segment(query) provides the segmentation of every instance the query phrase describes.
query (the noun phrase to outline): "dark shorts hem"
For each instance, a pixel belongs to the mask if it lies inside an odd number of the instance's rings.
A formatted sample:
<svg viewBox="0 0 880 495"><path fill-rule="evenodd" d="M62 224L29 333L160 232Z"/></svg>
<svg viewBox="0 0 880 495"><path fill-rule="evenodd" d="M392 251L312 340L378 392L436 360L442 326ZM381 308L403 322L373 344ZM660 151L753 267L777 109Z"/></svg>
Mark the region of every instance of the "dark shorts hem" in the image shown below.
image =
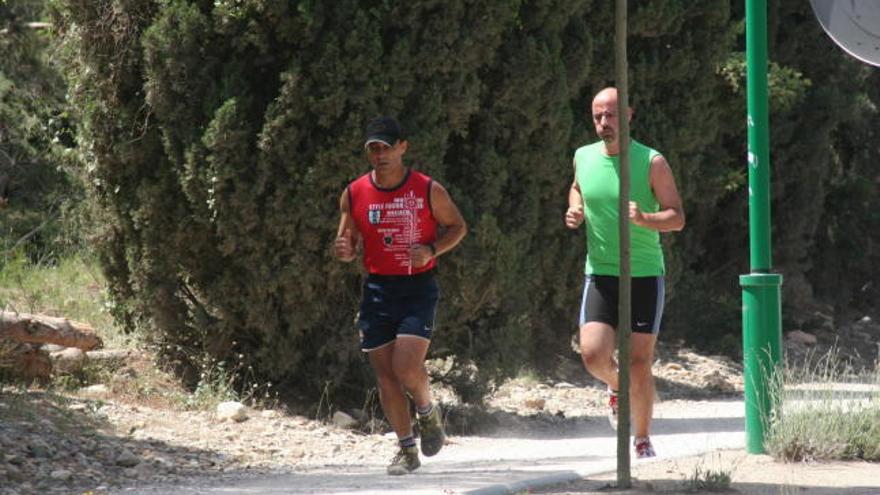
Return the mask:
<svg viewBox="0 0 880 495"><path fill-rule="evenodd" d="M362 352L367 353L378 350L391 344L396 342L397 338L406 337L416 338L424 340L429 342L432 340L428 337L426 337L419 335L408 334L402 333L398 333L396 338L388 341L375 347L368 348L364 348L362 343L361 350Z"/></svg>

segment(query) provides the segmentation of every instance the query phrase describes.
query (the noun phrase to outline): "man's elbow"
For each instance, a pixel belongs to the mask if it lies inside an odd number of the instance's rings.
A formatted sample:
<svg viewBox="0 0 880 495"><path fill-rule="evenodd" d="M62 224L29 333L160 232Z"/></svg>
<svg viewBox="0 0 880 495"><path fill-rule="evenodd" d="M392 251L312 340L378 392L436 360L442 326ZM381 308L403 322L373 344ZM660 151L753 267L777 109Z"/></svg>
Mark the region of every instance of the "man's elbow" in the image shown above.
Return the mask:
<svg viewBox="0 0 880 495"><path fill-rule="evenodd" d="M683 230L685 226L685 218L683 213L678 214L677 222L668 230L677 232Z"/></svg>
<svg viewBox="0 0 880 495"><path fill-rule="evenodd" d="M660 230L662 232L677 232L683 230L685 223L685 218L684 213L680 210L674 208L675 214L670 217L664 222Z"/></svg>

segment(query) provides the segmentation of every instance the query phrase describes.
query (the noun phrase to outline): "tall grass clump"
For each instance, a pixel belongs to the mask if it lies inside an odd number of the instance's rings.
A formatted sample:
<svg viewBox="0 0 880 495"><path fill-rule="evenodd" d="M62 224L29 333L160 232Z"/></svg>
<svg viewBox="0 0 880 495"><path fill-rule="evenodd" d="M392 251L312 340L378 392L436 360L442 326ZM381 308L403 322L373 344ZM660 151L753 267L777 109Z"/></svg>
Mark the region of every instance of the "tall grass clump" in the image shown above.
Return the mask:
<svg viewBox="0 0 880 495"><path fill-rule="evenodd" d="M685 491L702 493L709 492L722 492L729 491L732 480L732 476L730 470L720 469L705 468L701 465L697 465L689 478L685 481L684 485Z"/></svg>
<svg viewBox="0 0 880 495"><path fill-rule="evenodd" d="M774 393L781 398L782 412L769 422L766 446L769 454L778 459L788 461L839 460L860 460L880 462L880 368L870 371L856 372L839 354L836 348L823 355L807 357L803 366L787 366L783 371L784 379L774 380Z"/></svg>
<svg viewBox="0 0 880 495"><path fill-rule="evenodd" d="M86 323L93 327L104 342L106 347L120 347L131 338L118 331L111 314L112 302L106 293L106 282L97 261L86 254L76 254L61 258L52 262L34 263L22 253L4 254L3 261L0 265L0 310L62 317Z"/></svg>

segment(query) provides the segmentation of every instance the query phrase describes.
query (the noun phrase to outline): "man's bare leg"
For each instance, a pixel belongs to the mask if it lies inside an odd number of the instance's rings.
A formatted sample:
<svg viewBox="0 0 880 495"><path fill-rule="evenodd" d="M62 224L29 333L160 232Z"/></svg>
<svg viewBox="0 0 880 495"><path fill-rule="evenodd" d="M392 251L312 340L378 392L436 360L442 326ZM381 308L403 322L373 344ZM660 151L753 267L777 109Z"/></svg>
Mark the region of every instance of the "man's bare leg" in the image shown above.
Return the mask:
<svg viewBox="0 0 880 495"><path fill-rule="evenodd" d="M656 336L642 333L632 333L630 342L631 354L631 378L630 395L634 437L649 437L655 392L651 368L653 360ZM616 347L616 331L609 325L597 322L589 322L580 328L580 347L582 360L588 372L605 383L613 390L619 390L617 362L614 358L614 351Z"/></svg>
<svg viewBox="0 0 880 495"><path fill-rule="evenodd" d="M380 401L384 414L400 440L413 435L407 399L405 395L403 386L394 374L393 367L393 359L395 352L395 341L382 347L369 352L369 359L376 375L380 398Z"/></svg>
<svg viewBox="0 0 880 495"><path fill-rule="evenodd" d="M631 354L631 366L630 370L631 384L630 390L631 404L631 412L634 437L643 438L650 436L650 429L653 413L653 407L655 394L654 381L652 373L652 366L657 335L642 333L632 333L630 342Z"/></svg>
<svg viewBox="0 0 880 495"><path fill-rule="evenodd" d="M617 374L617 363L613 356L616 346L616 333L613 327L607 324L599 322L588 322L580 327L580 349L582 361L587 371L595 377L609 385L613 390L617 390L618 379Z"/></svg>
<svg viewBox="0 0 880 495"><path fill-rule="evenodd" d="M417 407L424 408L431 404L431 395L427 372L424 363L430 341L419 337L404 335L399 335L394 345L395 349L392 361L392 369L396 379L413 398Z"/></svg>

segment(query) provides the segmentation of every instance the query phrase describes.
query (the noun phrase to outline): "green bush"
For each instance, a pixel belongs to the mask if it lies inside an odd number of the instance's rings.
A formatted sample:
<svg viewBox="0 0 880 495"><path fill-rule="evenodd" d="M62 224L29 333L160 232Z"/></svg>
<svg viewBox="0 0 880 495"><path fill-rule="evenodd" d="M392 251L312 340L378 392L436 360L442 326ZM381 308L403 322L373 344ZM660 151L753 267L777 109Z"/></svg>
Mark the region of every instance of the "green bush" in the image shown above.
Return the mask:
<svg viewBox="0 0 880 495"><path fill-rule="evenodd" d="M412 133L408 162L446 184L471 227L471 235L440 263L442 298L433 355L466 364L483 391L492 378L532 363L539 368L568 352L582 281L583 233L565 231L562 221L574 147L595 139L586 110L594 92L613 81L613 8L604 1L328 1L288 2L167 0L162 2L58 0L55 21L90 164L89 194L103 220L97 245L115 300L116 318L130 329L142 328L196 384L199 355L221 360L240 353L264 376L316 396L329 387L355 391L370 380L351 324L359 297L360 269L334 262L328 251L337 220L337 198L344 185L368 169L359 151L363 123L378 113L396 114ZM630 17L630 55L635 137L662 150L676 172L689 217L686 231L663 239L668 247L670 332L684 337L738 335L736 277L747 265L742 16L740 3L662 1L634 5ZM772 16L774 133L775 191L776 250L786 277L786 301L796 309L812 304L811 268L841 244L817 227L819 217L844 230L861 226L829 210L825 202L842 177L827 161L857 142L839 130L852 125L864 134L878 95L866 91L868 70L838 52L800 5L777 5ZM853 155L852 173L864 177L872 155ZM878 269L854 262L867 276ZM849 204L859 212L869 205Z"/></svg>

